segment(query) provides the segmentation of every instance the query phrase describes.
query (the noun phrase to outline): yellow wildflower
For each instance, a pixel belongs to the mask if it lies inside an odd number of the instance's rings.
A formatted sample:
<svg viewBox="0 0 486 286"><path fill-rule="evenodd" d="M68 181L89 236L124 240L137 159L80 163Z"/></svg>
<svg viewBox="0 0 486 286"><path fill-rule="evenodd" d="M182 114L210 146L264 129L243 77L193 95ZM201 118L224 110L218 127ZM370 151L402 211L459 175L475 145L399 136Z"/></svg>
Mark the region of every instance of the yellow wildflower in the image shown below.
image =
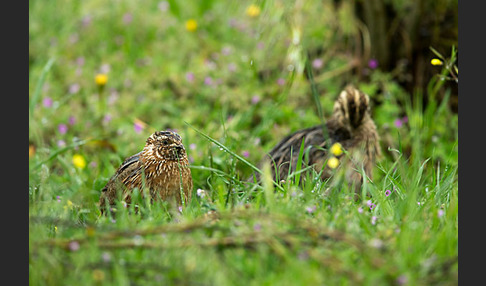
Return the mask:
<svg viewBox="0 0 486 286"><path fill-rule="evenodd" d="M93 279L96 281L103 281L105 277L105 273L101 270L99 269L95 269L94 271L93 269L92 276L93 274Z"/></svg>
<svg viewBox="0 0 486 286"><path fill-rule="evenodd" d="M56 234L58 231L58 227L56 226L54 226L54 230Z"/></svg>
<svg viewBox="0 0 486 286"><path fill-rule="evenodd" d="M63 210L68 210L68 209L72 210L74 206L75 205L71 202L73 201L67 200L66 204L63 208L65 209Z"/></svg>
<svg viewBox="0 0 486 286"><path fill-rule="evenodd" d="M339 164L339 159L335 158L337 157L333 157L329 159L327 163L328 166L333 169L337 168Z"/></svg>
<svg viewBox="0 0 486 286"><path fill-rule="evenodd" d="M443 64L443 62L439 59L435 58L431 60L431 64L435 66L439 66Z"/></svg>
<svg viewBox="0 0 486 286"><path fill-rule="evenodd" d="M86 161L83 156L79 154L74 154L72 158L72 162L76 168L83 169L86 167Z"/></svg>
<svg viewBox="0 0 486 286"><path fill-rule="evenodd" d="M246 9L246 14L251 17L257 17L261 12L261 10L259 6L252 4Z"/></svg>
<svg viewBox="0 0 486 286"><path fill-rule="evenodd" d="M340 143L337 142L333 144L330 149L331 153L335 156L339 156L343 153L342 146Z"/></svg>
<svg viewBox="0 0 486 286"><path fill-rule="evenodd" d="M100 74L102 73L95 75L95 82L98 86L102 86L106 85L108 78L106 74Z"/></svg>
<svg viewBox="0 0 486 286"><path fill-rule="evenodd" d="M29 145L29 157L30 159L33 155L34 156L36 149L34 145L30 144Z"/></svg>
<svg viewBox="0 0 486 286"><path fill-rule="evenodd" d="M190 20L186 21L185 26L187 31L188 30L190 32L194 32L197 28L198 24L197 23L194 19L188 19Z"/></svg>
<svg viewBox="0 0 486 286"><path fill-rule="evenodd" d="M88 237L93 237L95 235L95 231L94 227L90 226L89 225L86 229L86 233Z"/></svg>

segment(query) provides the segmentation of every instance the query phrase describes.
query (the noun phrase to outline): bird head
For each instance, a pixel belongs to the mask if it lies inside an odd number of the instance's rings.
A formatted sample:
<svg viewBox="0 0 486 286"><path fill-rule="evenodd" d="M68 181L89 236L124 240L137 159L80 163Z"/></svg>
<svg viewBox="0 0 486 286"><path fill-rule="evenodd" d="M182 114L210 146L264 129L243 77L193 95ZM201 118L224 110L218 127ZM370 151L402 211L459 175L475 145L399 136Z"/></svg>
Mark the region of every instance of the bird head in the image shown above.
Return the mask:
<svg viewBox="0 0 486 286"><path fill-rule="evenodd" d="M335 117L342 126L346 126L352 130L357 128L365 122L370 116L369 96L357 89L350 85L348 85L340 94L338 98L335 102L333 109L333 117Z"/></svg>
<svg viewBox="0 0 486 286"><path fill-rule="evenodd" d="M153 156L158 159L163 160L177 161L179 160L186 159L186 152L182 142L181 136L175 132L169 131L157 131L147 138L145 148L150 150Z"/></svg>

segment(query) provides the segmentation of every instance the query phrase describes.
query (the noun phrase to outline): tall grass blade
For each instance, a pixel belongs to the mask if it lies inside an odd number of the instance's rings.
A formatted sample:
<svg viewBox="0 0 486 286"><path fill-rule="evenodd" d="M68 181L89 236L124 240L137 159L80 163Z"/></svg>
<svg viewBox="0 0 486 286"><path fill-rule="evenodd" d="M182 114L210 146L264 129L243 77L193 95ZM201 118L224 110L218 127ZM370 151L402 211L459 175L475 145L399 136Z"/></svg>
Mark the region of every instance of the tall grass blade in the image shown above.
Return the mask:
<svg viewBox="0 0 486 286"><path fill-rule="evenodd" d="M297 162L297 164L295 172L297 173L295 179L295 184L299 184L301 175L300 170L302 169L302 165L304 153L304 149L305 145L304 146L305 140L305 138L303 138L300 148L298 157Z"/></svg>
<svg viewBox="0 0 486 286"><path fill-rule="evenodd" d="M32 97L30 101L29 108L29 118L31 118L33 114L33 112L37 103L40 99L40 96L43 85L45 81L46 75L47 75L55 60L55 58L51 58L46 64L43 68L39 79L37 83L36 88Z"/></svg>
<svg viewBox="0 0 486 286"><path fill-rule="evenodd" d="M310 84L311 88L311 91L320 121L322 126L324 138L328 138L328 133L327 128L324 121L324 114L321 106L318 92L316 86L312 71L312 67L310 63L308 56L305 62L305 66Z"/></svg>
<svg viewBox="0 0 486 286"><path fill-rule="evenodd" d="M218 141L205 134L186 122L185 121L186 125L187 125L199 134L220 148L220 149L236 158L248 166L253 170L257 172L263 176L263 172L258 168L237 154L232 151L224 145ZM274 185L280 190L283 191L283 188L275 182L274 181Z"/></svg>
<svg viewBox="0 0 486 286"><path fill-rule="evenodd" d="M34 167L30 168L29 172L31 172L37 169L48 162L54 159L59 155L67 151L83 145L92 140L81 140L76 142L75 142L72 144L57 150L46 159L33 166Z"/></svg>

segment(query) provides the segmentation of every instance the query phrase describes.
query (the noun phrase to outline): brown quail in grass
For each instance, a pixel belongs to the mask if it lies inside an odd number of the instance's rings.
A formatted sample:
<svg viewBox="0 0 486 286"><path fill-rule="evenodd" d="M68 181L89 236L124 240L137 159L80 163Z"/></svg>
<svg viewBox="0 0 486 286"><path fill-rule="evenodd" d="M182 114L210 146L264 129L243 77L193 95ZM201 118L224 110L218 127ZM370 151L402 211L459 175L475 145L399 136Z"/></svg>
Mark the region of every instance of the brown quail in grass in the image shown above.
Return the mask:
<svg viewBox="0 0 486 286"><path fill-rule="evenodd" d="M103 214L107 205L111 208L115 203L115 199L121 199L130 205L132 193L135 187L139 189L142 197L146 193L150 194L152 201L159 199L166 201L171 201L175 200L180 207L183 197L185 205L190 201L192 193L193 185L192 177L186 152L180 137L177 133L169 131L157 131L146 140L146 144L142 151L126 159L111 178L101 192L99 203L101 211Z"/></svg>
<svg viewBox="0 0 486 286"><path fill-rule="evenodd" d="M320 125L297 131L287 136L276 145L263 160L270 162L274 180L278 182L286 179L289 173L289 167L291 172L295 171L303 138L304 140L304 154L307 154L307 160L304 160L306 165L312 165L317 172L322 171L321 177L326 180L331 174L329 167L324 165L329 158L328 151L331 146L337 142L348 152L351 162L346 162L346 155L340 155L341 165L346 165L347 173L346 177L349 183L354 185L357 192L362 182L362 175L357 171L363 168L366 175L371 178L376 157L380 155L379 138L375 124L370 115L369 96L351 86L347 86L339 95L333 107L333 113L324 126Z"/></svg>

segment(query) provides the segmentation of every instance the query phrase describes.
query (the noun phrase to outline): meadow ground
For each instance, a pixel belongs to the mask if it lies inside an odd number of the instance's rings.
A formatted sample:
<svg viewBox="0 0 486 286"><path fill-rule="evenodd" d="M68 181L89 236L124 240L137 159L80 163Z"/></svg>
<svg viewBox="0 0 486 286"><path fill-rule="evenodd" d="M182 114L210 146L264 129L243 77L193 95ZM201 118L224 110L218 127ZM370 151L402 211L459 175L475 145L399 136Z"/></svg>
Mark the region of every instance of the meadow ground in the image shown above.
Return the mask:
<svg viewBox="0 0 486 286"><path fill-rule="evenodd" d="M299 2L262 1L255 4L218 1L150 1L58 1L29 1L29 279L31 285L309 285L456 285L458 278L458 117L448 106L449 91L442 86L455 60L454 50L436 65L438 77L432 77L426 93L409 94L396 83L397 74L381 71L379 63L371 59L356 76L353 40L358 32L350 8L345 5L335 7L332 1L311 1ZM355 201L338 167L331 181L322 181L310 170L302 187L289 180L275 193L271 184L255 185L246 181L263 155L288 133L320 123L319 110L327 117L331 114L333 101L346 83L352 83L371 96L373 116L381 137L383 154L374 170L373 179L363 186L364 199ZM125 158L141 150L147 137L155 130L175 129L182 137L190 159L194 183L194 199L181 212L169 210L164 203L149 204L134 196L140 208L138 214L118 203L116 218L100 217L97 205L101 189Z"/></svg>

